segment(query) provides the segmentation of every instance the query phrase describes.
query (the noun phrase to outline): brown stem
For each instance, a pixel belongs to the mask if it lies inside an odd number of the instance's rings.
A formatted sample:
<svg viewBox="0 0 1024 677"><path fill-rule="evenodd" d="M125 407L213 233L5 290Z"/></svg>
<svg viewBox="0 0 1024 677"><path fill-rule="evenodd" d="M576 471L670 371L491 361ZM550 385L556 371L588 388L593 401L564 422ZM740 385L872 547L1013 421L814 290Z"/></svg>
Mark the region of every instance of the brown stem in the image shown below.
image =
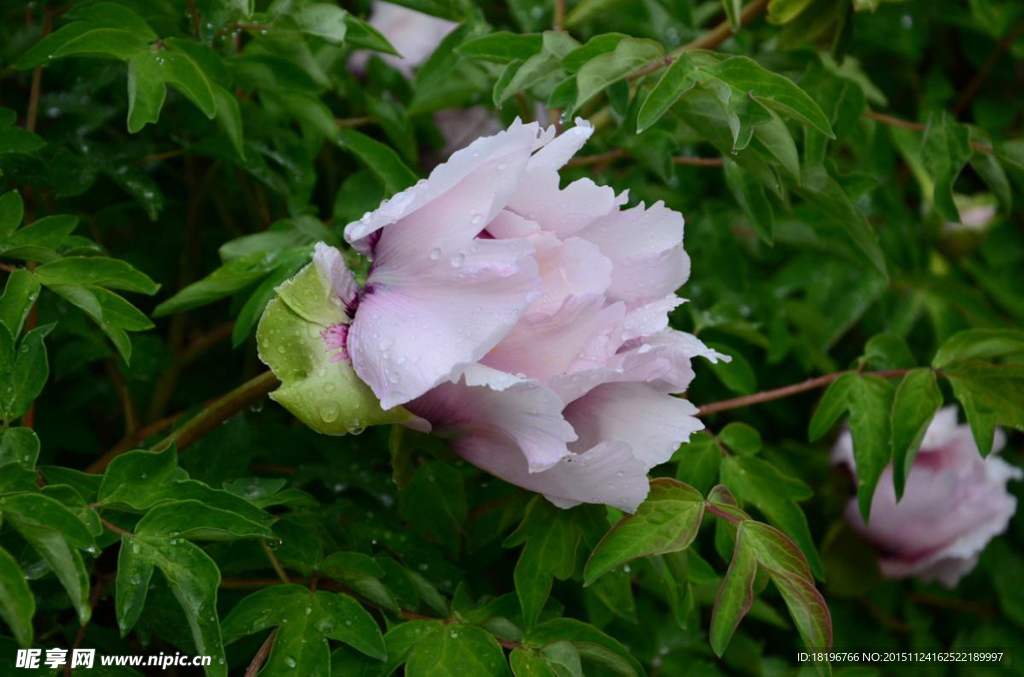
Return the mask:
<svg viewBox="0 0 1024 677"><path fill-rule="evenodd" d="M911 593L908 597L908 601L917 604L964 613L983 619L993 619L998 613L992 605L982 604L964 600L925 593Z"/></svg>
<svg viewBox="0 0 1024 677"><path fill-rule="evenodd" d="M696 50L713 50L734 34L732 27L728 20L725 20L702 36L676 50L675 54ZM769 0L755 0L741 10L740 21L740 26L746 26L764 11ZM674 62L677 57L672 55L668 55L640 68L629 76L630 79L636 79L656 71Z"/></svg>
<svg viewBox="0 0 1024 677"><path fill-rule="evenodd" d="M864 114L865 118L877 121L890 126L906 129L917 132L923 132L927 130L927 125L920 123L905 120L892 116L868 110ZM983 144L972 141L970 144L973 149L984 153L991 154L994 150L992 148Z"/></svg>
<svg viewBox="0 0 1024 677"><path fill-rule="evenodd" d="M374 121L373 117L363 116L362 117L342 118L336 119L336 123L338 126L343 128L348 127L357 127L372 124Z"/></svg>
<svg viewBox="0 0 1024 677"><path fill-rule="evenodd" d="M136 162L143 163L158 162L163 160L170 159L181 156L187 153L187 149L181 148L173 150L145 155L139 158Z"/></svg>
<svg viewBox="0 0 1024 677"><path fill-rule="evenodd" d="M258 401L280 383L272 372L266 371L218 399L182 426L153 447L154 451L164 450L173 443L180 452L201 438L217 426Z"/></svg>
<svg viewBox="0 0 1024 677"><path fill-rule="evenodd" d="M682 156L674 156L672 159L673 163L677 165L697 166L708 167L721 167L725 164L723 158L709 158Z"/></svg>
<svg viewBox="0 0 1024 677"><path fill-rule="evenodd" d="M827 386L844 374L856 373L856 370L846 370L813 378L803 382L749 395L712 403L701 406L697 416L706 416L724 411L735 409L787 397L811 390ZM910 369L896 369L891 370L868 372L861 372L865 375L871 375L886 378L899 378L905 375Z"/></svg>
<svg viewBox="0 0 1024 677"><path fill-rule="evenodd" d="M260 544L268 560L281 582L287 585L291 583L288 576L284 570L280 562L268 545L266 541L261 541Z"/></svg>
<svg viewBox="0 0 1024 677"><path fill-rule="evenodd" d="M138 426L138 419L133 401L129 390L114 361L112 360L106 360L106 370L113 384L119 398L122 402L122 408L125 421L125 438L133 436Z"/></svg>
<svg viewBox="0 0 1024 677"><path fill-rule="evenodd" d="M120 536L131 535L131 532L121 528L102 517L99 517L100 520L104 527L117 534Z"/></svg>
<svg viewBox="0 0 1024 677"><path fill-rule="evenodd" d="M244 673L244 677L256 677L268 658L277 636L278 630L276 627L270 633L254 657Z"/></svg>
<svg viewBox="0 0 1024 677"><path fill-rule="evenodd" d="M953 115L959 117L974 98L1002 55L1012 46L1014 42L1024 34L1024 21L1012 28L995 46L992 51L962 93L953 108Z"/></svg>
<svg viewBox="0 0 1024 677"><path fill-rule="evenodd" d="M198 357L207 350L222 341L231 337L235 325L234 321L230 321L215 328L197 339L181 350L177 357L177 362L182 365L187 364Z"/></svg>
<svg viewBox="0 0 1024 677"><path fill-rule="evenodd" d="M139 429L133 434L124 438L117 445L91 464L85 472L95 474L103 472L113 458L132 449L135 445L149 437L158 433L172 425L187 412L181 411Z"/></svg>
<svg viewBox="0 0 1024 677"><path fill-rule="evenodd" d="M26 127L29 132L34 132L36 128L36 124L38 116L38 108L41 90L42 64L34 68L32 75L30 90L30 95L26 120ZM44 20L41 35L41 39L49 35L52 29L52 25L55 14L48 6L44 14Z"/></svg>
<svg viewBox="0 0 1024 677"><path fill-rule="evenodd" d="M201 32L201 16L196 5L195 0L187 0L187 6L191 22L194 35L198 37Z"/></svg>
<svg viewBox="0 0 1024 677"><path fill-rule="evenodd" d="M738 517L726 511L719 509L709 502L705 504L705 510L710 513L734 523L741 521Z"/></svg>
<svg viewBox="0 0 1024 677"><path fill-rule="evenodd" d="M570 159L566 166L573 167L595 165L601 165L627 156L627 152L620 147L603 153ZM708 158L685 156L674 156L671 161L677 165L709 167L721 167L724 163L723 158Z"/></svg>
<svg viewBox="0 0 1024 677"><path fill-rule="evenodd" d="M556 31L562 31L566 12L566 0L554 0L553 29Z"/></svg>
<svg viewBox="0 0 1024 677"><path fill-rule="evenodd" d="M91 591L89 603L91 608L95 608L100 598L106 589L112 579L103 576L99 576ZM75 640L69 653L73 654L81 645L89 622L81 624L77 632ZM65 677L71 677L72 673L71 668L71 662L69 659L65 668Z"/></svg>

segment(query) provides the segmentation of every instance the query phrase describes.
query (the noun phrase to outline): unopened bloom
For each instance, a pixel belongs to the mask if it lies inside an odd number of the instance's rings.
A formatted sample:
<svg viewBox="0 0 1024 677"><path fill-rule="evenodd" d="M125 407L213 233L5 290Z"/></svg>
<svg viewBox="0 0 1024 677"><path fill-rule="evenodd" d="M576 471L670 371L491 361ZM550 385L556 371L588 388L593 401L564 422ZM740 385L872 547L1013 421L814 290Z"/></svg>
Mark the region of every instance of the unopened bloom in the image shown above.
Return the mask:
<svg viewBox="0 0 1024 677"><path fill-rule="evenodd" d="M853 499L846 508L846 517L856 530L877 547L882 574L889 579L917 576L926 582L937 580L951 588L976 565L980 554L991 539L1005 531L1016 509L1016 499L1007 490L1008 480L1021 478L1024 472L994 455L1005 443L1005 434L997 429L992 455L982 459L968 425L957 425L957 407L949 406L940 410L930 424L908 477L902 499L897 503L893 482L891 464L883 473L873 498L869 523L865 524ZM844 432L832 453L834 460L855 470L852 439L849 432Z"/></svg>
<svg viewBox="0 0 1024 677"><path fill-rule="evenodd" d="M583 178L561 188L558 171L588 139L593 129L582 120L556 139L554 130L516 121L508 130L474 141L416 185L397 194L344 230L347 241L373 260L365 284L359 292L337 249L318 244L315 264L351 320L324 329L321 349L350 364L387 410L400 405L444 436L461 457L506 481L541 493L561 508L592 501L633 511L647 494L649 468L667 461L680 444L703 427L692 404L673 395L685 391L693 377L691 357L721 358L693 336L668 328L668 313L685 301L674 294L688 276L689 260L683 248L683 217L660 204L623 209L627 197Z"/></svg>

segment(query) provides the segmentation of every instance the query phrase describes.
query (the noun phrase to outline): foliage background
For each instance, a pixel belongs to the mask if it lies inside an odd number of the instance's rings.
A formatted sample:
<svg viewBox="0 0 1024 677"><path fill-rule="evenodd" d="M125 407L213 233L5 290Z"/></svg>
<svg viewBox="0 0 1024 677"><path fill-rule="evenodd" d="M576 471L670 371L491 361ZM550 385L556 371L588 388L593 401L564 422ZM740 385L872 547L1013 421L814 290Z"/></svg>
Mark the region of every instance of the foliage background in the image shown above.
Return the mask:
<svg viewBox="0 0 1024 677"><path fill-rule="evenodd" d="M343 439L316 435L262 396L274 383L257 360L253 329L275 286L304 266L317 239L339 244L343 226L431 168L445 147L434 113L483 105L502 119L575 109L599 129L565 177L591 176L648 203L659 199L685 214L693 273L672 322L735 357L731 366L701 365L689 399L704 405L846 370L890 371L932 364L939 346L961 331L958 348L983 359L954 364L938 382L945 401L961 400L981 440L993 424L1024 425L1019 328L1024 318L1024 143L1019 138L1024 111L1024 7L1010 0L880 2L869 0L583 0L579 2L404 0L401 4L461 23L411 79L374 58L359 77L345 66L352 50L390 48L364 21L368 3L221 0L28 3L6 0L0 6L0 251L7 289L0 304L0 515L0 663L13 662L15 646L95 647L103 654L203 652L216 656L208 674L381 675L501 675L573 675L626 675L815 675L794 661L803 644L775 585L757 577L758 600L725 649L710 630L712 606L732 555L733 532L710 518L690 548L636 560L584 588L584 563L617 514L591 507L562 513L457 461L439 441L377 428ZM828 460L841 408L819 418L819 440L806 441L820 390L808 388L793 396L706 416L708 430L656 473L685 481L705 495L719 481L757 518L777 526L798 543L829 606L838 649L1022 648L1022 518L990 545L976 570L955 589L879 579L873 552L841 519L853 483ZM849 406L876 438L871 457L883 466L890 456L892 380ZM841 674L963 674L963 665L834 666ZM1005 665L970 665L970 674L1012 674ZM1002 455L1021 466L1019 432ZM1000 349L977 354L977 338L997 338ZM664 53L679 55L663 82Z"/></svg>

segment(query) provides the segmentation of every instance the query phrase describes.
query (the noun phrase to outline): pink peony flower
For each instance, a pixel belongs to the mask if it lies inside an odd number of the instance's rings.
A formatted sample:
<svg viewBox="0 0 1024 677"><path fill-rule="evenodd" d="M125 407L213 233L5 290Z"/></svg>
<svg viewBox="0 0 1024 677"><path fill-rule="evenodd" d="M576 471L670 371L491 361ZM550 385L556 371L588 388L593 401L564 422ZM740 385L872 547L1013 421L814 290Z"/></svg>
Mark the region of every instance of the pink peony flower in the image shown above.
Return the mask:
<svg viewBox="0 0 1024 677"><path fill-rule="evenodd" d="M433 52L440 43L458 24L394 4L377 0L373 3L368 23L385 37L400 55L378 54L377 56L408 77L412 75L412 70L422 64ZM351 66L358 71L363 71L370 56L370 52L360 51L353 56Z"/></svg>
<svg viewBox="0 0 1024 677"><path fill-rule="evenodd" d="M541 493L557 506L568 507L584 502L607 504L632 512L647 495L649 469L668 460L681 443L703 427L692 404L672 394L685 391L693 377L691 358L725 359L690 335L668 328L668 312L685 301L674 294L688 276L689 260L682 247L684 217L660 204L622 209L627 197L584 178L560 188L558 171L593 133L589 124L577 119L577 126L555 138L554 130L516 121L508 130L475 141L414 186L399 193L345 228L346 240L373 260L365 285L359 293L337 250L318 244L315 264L330 280L352 323L326 329L323 346L338 359L350 359L354 370L388 409L400 405L430 424L467 461L513 484Z"/></svg>
<svg viewBox="0 0 1024 677"><path fill-rule="evenodd" d="M968 426L957 424L957 407L951 406L939 410L929 427L906 482L903 498L897 504L890 465L883 473L872 501L870 523L865 524L853 499L846 508L846 518L865 538L877 546L882 574L888 578L903 578L916 575L926 582L938 580L951 589L976 565L980 554L990 540L1005 531L1016 509L1016 500L1007 490L1007 481L1024 476L1020 469L994 455L1005 443L1005 435L998 429L992 453L987 459L981 457ZM855 471L851 434L844 432L833 451L833 459Z"/></svg>

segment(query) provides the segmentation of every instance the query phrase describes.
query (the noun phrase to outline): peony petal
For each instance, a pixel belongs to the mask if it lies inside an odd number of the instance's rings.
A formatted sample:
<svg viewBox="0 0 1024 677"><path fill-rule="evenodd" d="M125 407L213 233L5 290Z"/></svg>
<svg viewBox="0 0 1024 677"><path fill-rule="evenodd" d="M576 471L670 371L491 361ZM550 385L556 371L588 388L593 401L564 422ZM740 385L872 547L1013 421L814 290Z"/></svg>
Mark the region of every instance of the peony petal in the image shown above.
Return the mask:
<svg viewBox="0 0 1024 677"><path fill-rule="evenodd" d="M407 408L428 421L442 434L456 439L473 438L501 439L511 442L528 473L548 469L568 454L567 443L577 439L572 428L561 415L562 404L555 393L532 380L518 378L480 365L473 365L467 369L460 382L443 384L410 403ZM453 441L456 450L460 446Z"/></svg>
<svg viewBox="0 0 1024 677"><path fill-rule="evenodd" d="M634 306L673 294L689 278L690 260L682 246L684 225L683 216L658 202L646 210L642 204L631 209L614 212L594 222L577 234L596 244L614 264L613 279L607 294L610 299L623 301Z"/></svg>
<svg viewBox="0 0 1024 677"><path fill-rule="evenodd" d="M532 378L549 378L565 372L581 352L593 335L607 330L621 319L625 309L622 303L604 307L604 296L597 295L578 298L569 298L557 312L551 315L537 314L528 314L513 328L495 348L482 359L482 364L511 373L520 373Z"/></svg>
<svg viewBox="0 0 1024 677"><path fill-rule="evenodd" d="M464 249L457 249L435 260L425 251L426 262L411 260L406 268L386 265L372 271L348 335L348 345L355 370L381 400L386 409L418 397L431 388L458 375L461 369L478 361L505 336L540 292L530 245L524 240L467 240ZM383 237L383 260L390 261Z"/></svg>
<svg viewBox="0 0 1024 677"><path fill-rule="evenodd" d="M560 239L552 233L540 230L539 225L505 209L497 215L488 226L488 233L499 239L528 237L535 248L535 257L544 291L542 296L532 305L529 312L551 314L558 310L568 297L603 294L611 283L612 263L594 244L580 238L571 237L565 240Z"/></svg>
<svg viewBox="0 0 1024 677"><path fill-rule="evenodd" d="M346 264L340 251L336 248L319 241L314 247L313 262L321 273L326 276L334 293L337 297L337 302L344 306L350 316L354 313L358 290L358 285L352 272Z"/></svg>
<svg viewBox="0 0 1024 677"><path fill-rule="evenodd" d="M560 179L558 173L552 170L528 172L515 195L508 201L508 208L518 214L539 224L545 230L553 233L562 238L566 238L580 231L600 218L608 215L620 203L612 188L599 186L589 179L580 179L570 184L564 189L559 188Z"/></svg>
<svg viewBox="0 0 1024 677"><path fill-rule="evenodd" d="M690 435L705 428L696 416L698 409L688 401L665 394L643 383L608 383L599 386L567 406L563 414L579 435L579 439L570 445L570 450L578 452L595 447L606 441L624 442L630 445L633 455L641 461L647 469L668 461L681 444L689 440Z"/></svg>
<svg viewBox="0 0 1024 677"><path fill-rule="evenodd" d="M500 438L472 437L457 441L453 445L459 455L476 466L514 485L543 494L551 503L562 508L568 508L584 503L606 504L631 513L641 504L650 489L644 464L633 456L627 443L605 442L583 454L568 456L545 472L530 473L525 460L515 446Z"/></svg>
<svg viewBox="0 0 1024 677"><path fill-rule="evenodd" d="M400 56L376 53L376 56L397 69L408 77L412 75L412 69L422 64L434 51L446 35L456 28L458 24L381 0L375 0L372 4L372 11L368 23L382 34L393 45ZM360 51L354 54L348 65L358 72L363 72L371 55L369 51Z"/></svg>
<svg viewBox="0 0 1024 677"><path fill-rule="evenodd" d="M636 338L646 337L667 330L669 323L669 313L677 307L685 303L687 299L679 298L674 293L661 299L644 304L629 311L620 324L620 337L623 342Z"/></svg>
<svg viewBox="0 0 1024 677"><path fill-rule="evenodd" d="M592 125L584 119L577 117L575 121L575 126L564 131L532 156L528 166L528 172L543 171L556 171L562 168L582 147L594 132Z"/></svg>
<svg viewBox="0 0 1024 677"><path fill-rule="evenodd" d="M374 212L365 214L363 218L346 226L345 237L358 251L376 256L373 233L389 225L393 239L431 240L439 244L451 238L476 236L505 204L518 187L531 153L548 140L536 123L523 124L517 120L510 128L495 135L478 139L467 147L454 153L448 161L436 167L426 179L384 201ZM443 196L449 209L440 220L433 218L423 224L417 213Z"/></svg>

